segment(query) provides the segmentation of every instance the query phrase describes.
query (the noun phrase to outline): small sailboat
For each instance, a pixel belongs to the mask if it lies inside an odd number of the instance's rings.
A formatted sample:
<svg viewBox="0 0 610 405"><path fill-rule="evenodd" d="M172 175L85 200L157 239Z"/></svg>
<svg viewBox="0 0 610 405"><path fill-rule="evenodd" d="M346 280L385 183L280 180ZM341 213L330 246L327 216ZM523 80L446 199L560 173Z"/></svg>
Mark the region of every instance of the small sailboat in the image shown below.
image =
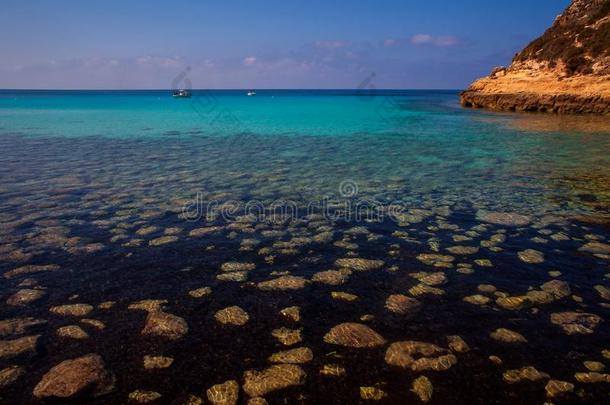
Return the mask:
<svg viewBox="0 0 610 405"><path fill-rule="evenodd" d="M249 90L247 93L247 96L255 96L256 94L257 93L253 90Z"/></svg>
<svg viewBox="0 0 610 405"><path fill-rule="evenodd" d="M191 93L189 90L183 89L177 89L179 90L174 90L172 96L175 98L189 98L191 97Z"/></svg>

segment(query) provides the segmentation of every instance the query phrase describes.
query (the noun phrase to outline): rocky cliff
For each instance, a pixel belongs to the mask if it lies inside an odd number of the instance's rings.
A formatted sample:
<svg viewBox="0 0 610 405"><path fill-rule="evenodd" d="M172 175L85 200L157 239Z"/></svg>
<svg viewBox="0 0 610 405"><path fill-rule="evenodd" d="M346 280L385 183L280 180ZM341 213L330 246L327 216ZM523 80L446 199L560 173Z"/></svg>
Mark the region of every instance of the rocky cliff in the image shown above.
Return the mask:
<svg viewBox="0 0 610 405"><path fill-rule="evenodd" d="M475 81L468 89L461 94L461 102L464 107L484 108L507 111L522 111L568 113L595 113L610 114L610 0L573 0L569 7L556 19L551 28L515 56L510 66L497 68L488 76Z"/></svg>

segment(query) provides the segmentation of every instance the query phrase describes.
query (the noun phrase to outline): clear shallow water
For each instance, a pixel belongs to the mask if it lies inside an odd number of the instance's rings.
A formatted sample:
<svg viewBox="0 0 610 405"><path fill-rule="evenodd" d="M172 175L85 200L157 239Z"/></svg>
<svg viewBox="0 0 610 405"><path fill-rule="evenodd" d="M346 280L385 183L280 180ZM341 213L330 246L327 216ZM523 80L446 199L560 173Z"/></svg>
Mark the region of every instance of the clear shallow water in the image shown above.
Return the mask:
<svg viewBox="0 0 610 405"><path fill-rule="evenodd" d="M428 111L397 111L395 103L406 99L392 97L409 94L408 99L416 102L427 94L419 92L411 93L389 91L372 98L368 92L328 91L324 92L288 91L260 91L256 97L244 97L244 91L194 91L191 99L172 99L166 91L116 92L41 92L0 93L0 103L5 124L10 130L25 131L29 134L71 136L100 135L109 137L130 138L137 136L160 136L180 133L184 135L232 135L237 132L265 135L275 135L280 134L317 136L334 135L347 135L362 132L379 134L393 132L406 133L407 127L402 123L416 124L428 115ZM447 103L446 93L437 95L437 99L444 96Z"/></svg>
<svg viewBox="0 0 610 405"><path fill-rule="evenodd" d="M503 372L529 366L577 385L566 401L599 401L608 385L576 382L585 360L608 362L602 355L610 335L605 321L588 334L569 335L550 320L551 313L581 311L608 318L608 302L594 287L607 287L610 201L610 125L606 118L507 115L459 109L456 92L328 92L260 91L256 97L245 97L243 92L195 92L192 99L174 100L165 92L10 92L0 92L0 269L7 278L1 291L5 300L23 288L45 291L37 301L2 306L1 319L36 317L48 323L4 339L41 333L37 353L0 358L2 368L19 364L27 372L7 390L7 397L30 402L34 386L53 364L91 352L100 353L119 382L113 394L97 401L122 403L134 389L158 391L166 402L182 403L189 394L203 396L211 385L233 379L243 385L243 371L268 367L270 354L301 345L313 350L313 360L301 366L308 377L302 385L264 395L269 402L293 401L353 402L362 400L360 387L374 387L386 393L385 402L418 401L410 389L412 379L425 374L434 386L433 401L482 402L542 402L546 380L513 384L503 381ZM457 364L445 371L416 371L385 364L384 354L391 342L421 339L448 350L446 336L461 335L473 350L456 354ZM166 299L166 311L184 318L190 331L176 340L141 334L147 314L127 307L141 299ZM384 337L388 344L366 350L325 343L324 334L341 322L365 323ZM101 320L107 325L101 332L72 318L49 314L49 307L69 303L117 301L111 309L94 309L87 317ZM503 296L522 296L553 279L567 282L572 293L557 299L527 301L521 308L507 308L496 301ZM327 285L313 275L343 267L336 259L354 257L383 261L381 269L354 271L343 284ZM244 326L222 326L213 315L231 304L241 306L251 317ZM420 310L399 316L385 308L385 300L394 293L420 300ZM284 274L304 278L306 285L290 291L267 291L258 285ZM270 333L279 327L302 328L303 342L285 348ZM528 344L504 345L489 337L499 327L517 331L527 338ZM175 358L169 369L150 371L142 369L143 355L162 354ZM81 340L56 336L58 327L80 323L90 336ZM227 281L221 264L228 262L248 263L256 267ZM444 281L427 283L442 291L419 292L421 273L444 273ZM495 285L485 304L477 306L462 299L480 293L480 284ZM22 266L56 264L59 270L5 275ZM301 322L289 322L277 313L289 305L301 307ZM531 248L543 254L542 262L526 263L517 254ZM495 212L517 213L518 224L503 224L493 220ZM345 375L332 377L320 372L329 363L345 368ZM354 293L359 299L348 302L331 297L331 291ZM451 262L431 263L420 254L450 255ZM188 292L208 285L211 295L195 299ZM271 216L278 206L295 208L295 215ZM183 218L184 207L204 216ZM496 366L487 356L499 355L505 363ZM367 221L354 214L366 206ZM468 254L454 246L479 247ZM597 249L578 250L589 243L598 243Z"/></svg>
<svg viewBox="0 0 610 405"><path fill-rule="evenodd" d="M173 99L164 91L124 92L0 92L0 124L8 160L12 155L58 166L51 168L50 176L72 171L71 162L78 166L81 159L94 164L104 151L113 155L102 160L108 164L102 170L113 170L112 159L119 160L154 155L161 156L157 175L171 169L162 166L163 160L199 175L211 168L222 173L229 169L263 176L273 171L291 172L285 179L293 189L311 189L315 197L337 192L341 181L353 181L364 187L370 182L391 180L394 187L417 191L427 189L468 201L478 200L498 208L523 210L540 214L550 210L567 214L588 213L605 214L596 209L608 203L607 189L604 184L610 172L610 127L607 118L526 116L501 115L460 109L454 91L379 91L374 93L353 91L260 91L256 97L245 97L242 91L195 91L192 99ZM64 149L66 143L75 146L62 152L62 158L34 147L32 152L23 148L41 144ZM232 183L217 177L213 180L216 191L232 189ZM583 203L579 195L588 194L593 189L600 204L591 204L590 197ZM97 156L83 156L75 151L100 150ZM33 169L31 165L20 165L26 178ZM182 189L176 184L179 193L195 194L196 190ZM417 194L399 193L400 198L412 198ZM12 142L27 138L27 143ZM274 182L268 182L265 187L274 187Z"/></svg>

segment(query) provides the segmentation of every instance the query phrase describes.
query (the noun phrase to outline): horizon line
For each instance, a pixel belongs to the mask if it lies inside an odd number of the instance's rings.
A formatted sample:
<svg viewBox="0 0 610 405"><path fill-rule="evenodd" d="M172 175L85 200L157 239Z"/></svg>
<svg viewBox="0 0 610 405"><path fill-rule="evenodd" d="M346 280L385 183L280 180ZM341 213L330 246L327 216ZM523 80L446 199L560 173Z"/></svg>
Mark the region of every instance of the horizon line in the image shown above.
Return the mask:
<svg viewBox="0 0 610 405"><path fill-rule="evenodd" d="M204 88L182 89L192 91L246 91L250 90L263 91L360 91L364 93L380 91L461 91L465 89L461 88L381 88L371 89L349 88L262 88L250 87L248 88ZM71 88L0 88L0 91L168 91L179 90L172 88L159 88L141 89L135 88L131 89L125 88L109 88L105 89L83 88L69 89Z"/></svg>

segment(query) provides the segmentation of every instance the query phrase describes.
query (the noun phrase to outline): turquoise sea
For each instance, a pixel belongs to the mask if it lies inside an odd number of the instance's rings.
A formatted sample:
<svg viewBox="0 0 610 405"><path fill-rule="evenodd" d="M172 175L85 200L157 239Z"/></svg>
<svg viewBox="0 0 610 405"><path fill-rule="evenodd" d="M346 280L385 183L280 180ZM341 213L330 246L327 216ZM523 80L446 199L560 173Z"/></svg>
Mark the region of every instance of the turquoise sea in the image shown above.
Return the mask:
<svg viewBox="0 0 610 405"><path fill-rule="evenodd" d="M433 388L432 403L564 403L602 403L607 399L610 357L610 119L606 117L507 114L460 108L458 91L362 90L260 90L251 98L243 90L195 91L190 99L173 99L170 91L0 91L0 96L0 271L4 276L0 291L0 398L11 403L36 403L39 382L50 369L63 361L97 352L114 378L93 403L127 403L145 391L159 394L158 403L197 403L213 385L236 380L239 402L262 396L270 403L418 403L422 397L411 385L422 375ZM557 399L549 393L550 379L574 385ZM164 356L173 360L165 367L146 368L145 356ZM2 385L7 375L19 383Z"/></svg>

